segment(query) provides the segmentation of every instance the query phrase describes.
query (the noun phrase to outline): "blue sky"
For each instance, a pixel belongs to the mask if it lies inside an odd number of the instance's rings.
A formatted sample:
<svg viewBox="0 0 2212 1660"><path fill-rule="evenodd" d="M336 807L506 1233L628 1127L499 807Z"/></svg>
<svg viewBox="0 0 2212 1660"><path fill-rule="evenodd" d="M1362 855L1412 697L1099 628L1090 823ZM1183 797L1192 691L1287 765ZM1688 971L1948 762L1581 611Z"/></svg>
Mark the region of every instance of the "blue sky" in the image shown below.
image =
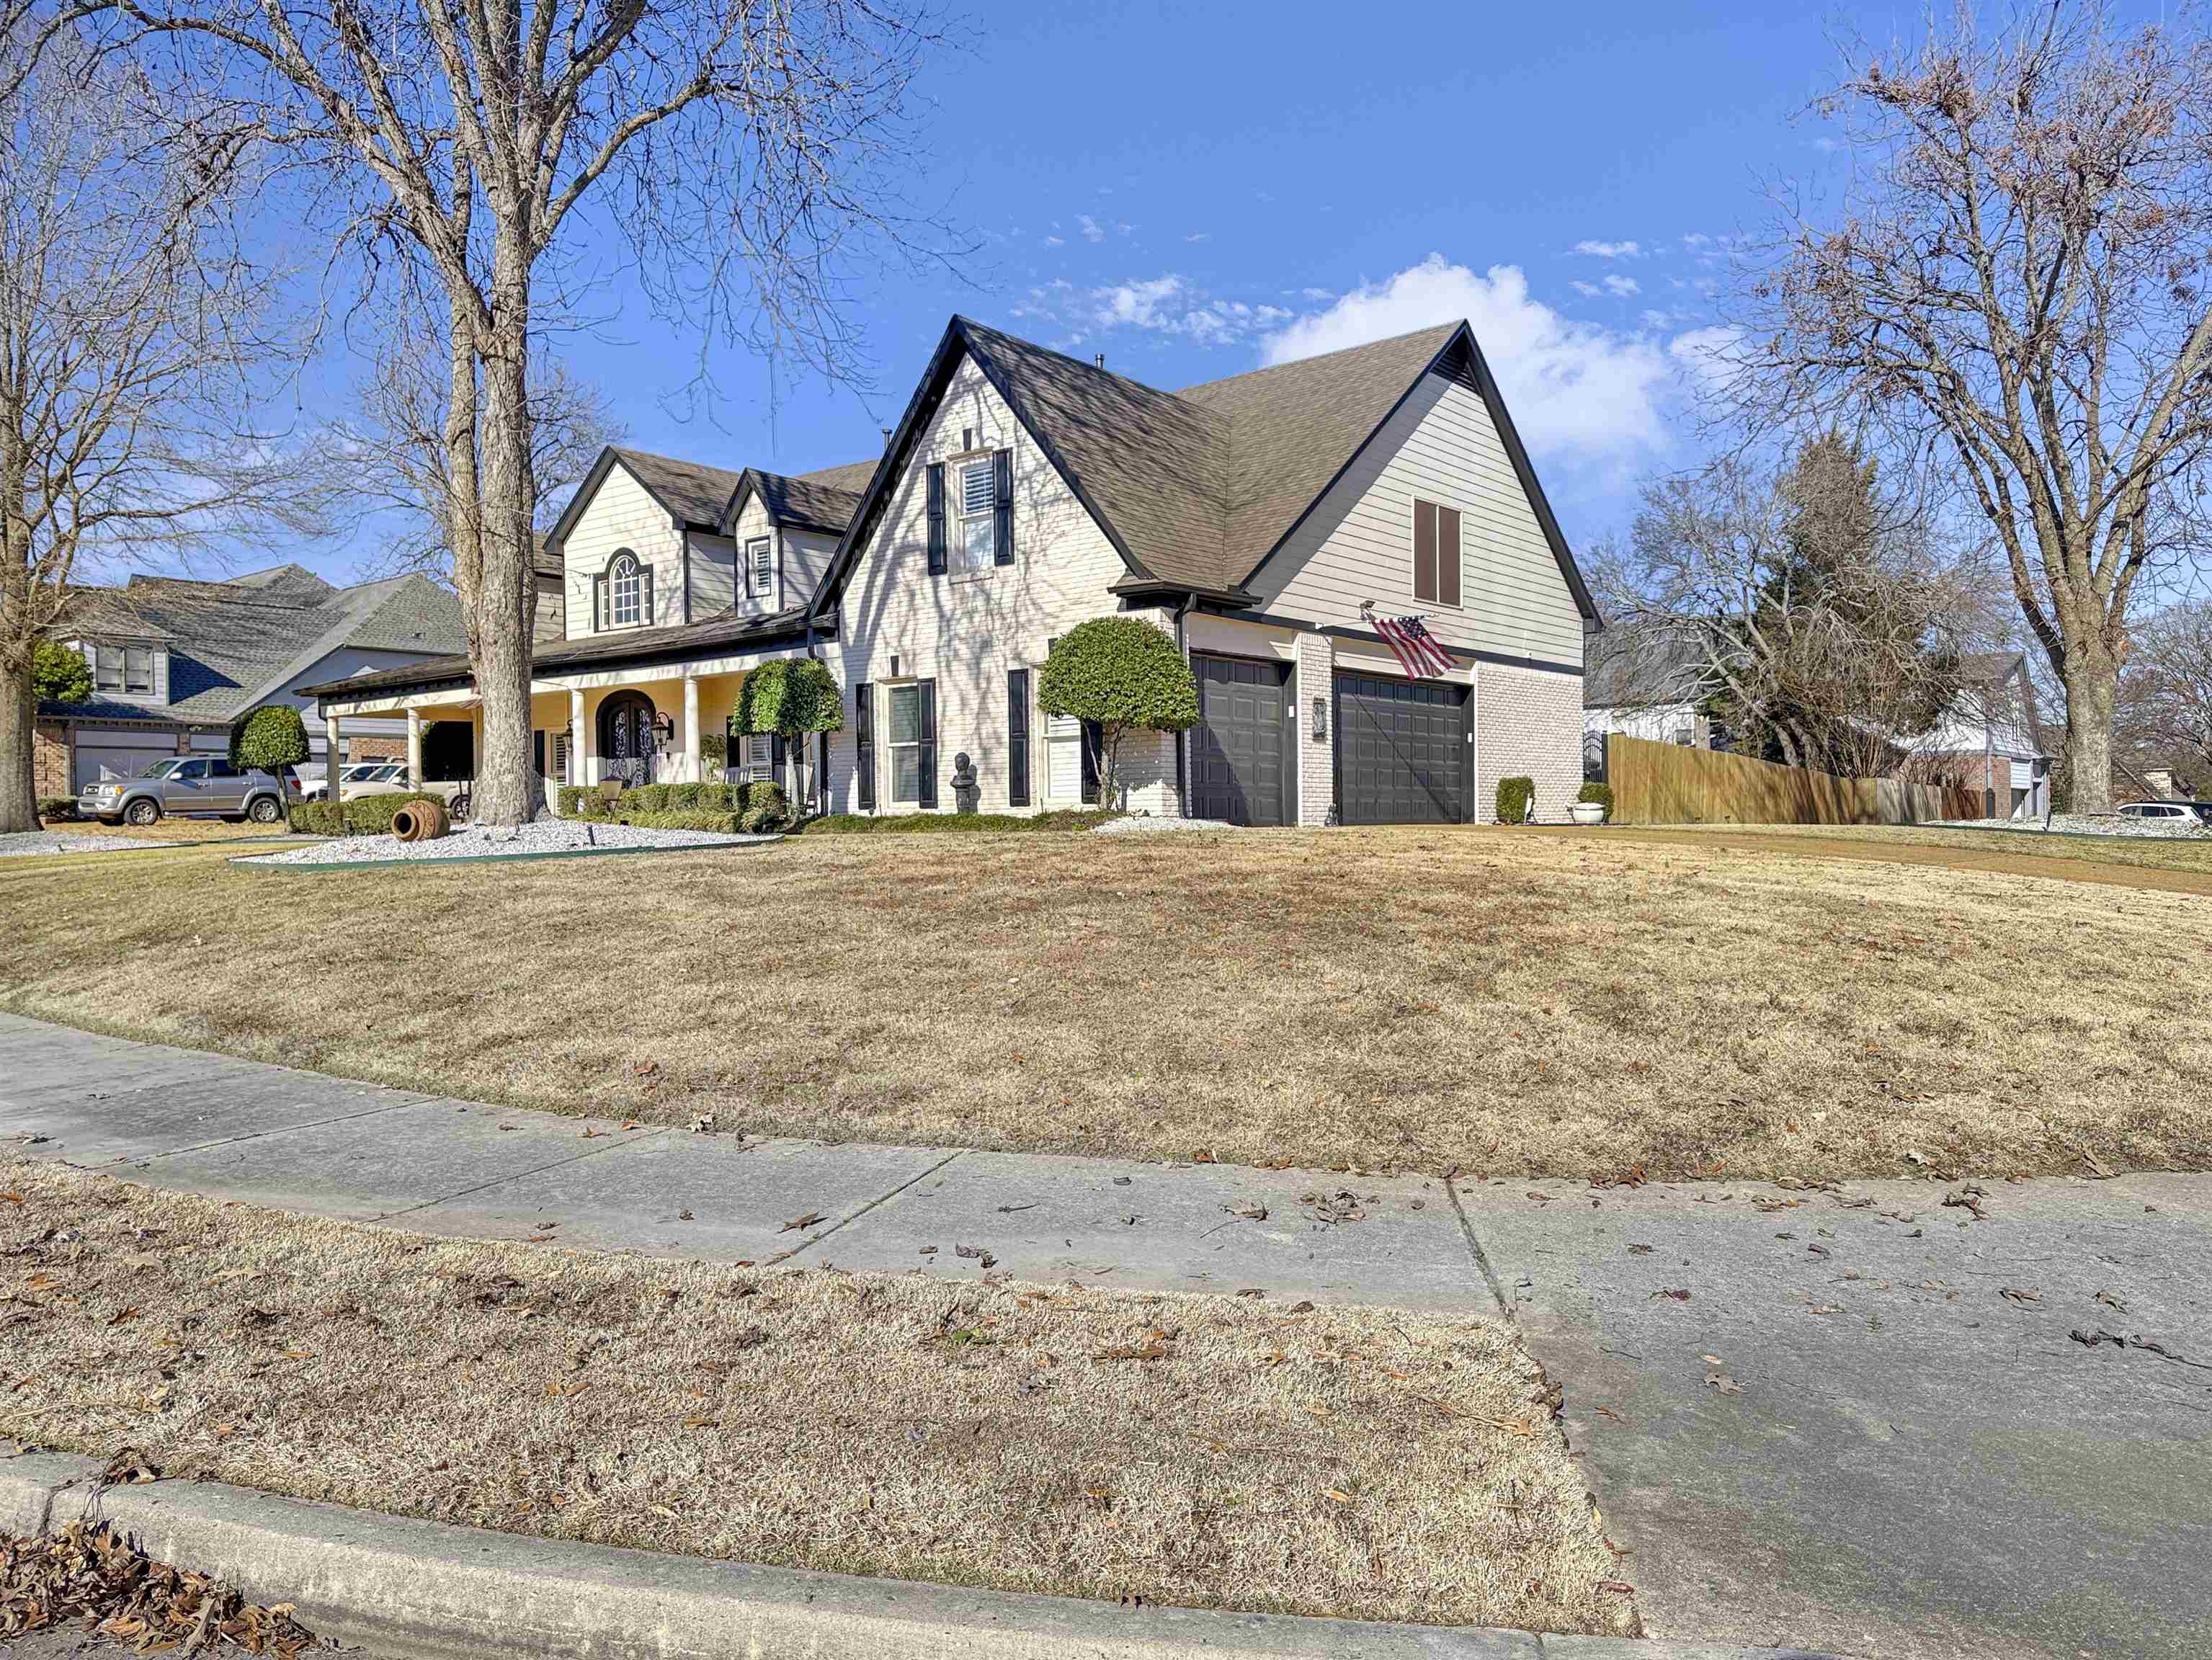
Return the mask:
<svg viewBox="0 0 2212 1660"><path fill-rule="evenodd" d="M879 392L870 398L793 379L732 349L713 348L714 408L686 397L700 343L670 331L619 274L589 300L600 323L560 343L576 370L607 391L635 445L720 465L799 471L871 455L955 310L1171 388L1465 314L1474 320L1570 538L1579 547L1626 524L1639 476L1697 459L1680 410L1685 342L1711 324L1725 239L1759 222L1761 174L1806 175L1837 164L1799 111L1834 74L1838 53L1822 14L1798 5L1586 3L1573 6L1028 4L989 0L968 13L969 50L942 58L927 78L928 142L910 189L979 234L982 251L955 272L884 275L860 291ZM373 530L308 560L336 576L375 556ZM325 388L348 372L339 357L312 379ZM1883 12L1870 32L1911 24Z"/></svg>

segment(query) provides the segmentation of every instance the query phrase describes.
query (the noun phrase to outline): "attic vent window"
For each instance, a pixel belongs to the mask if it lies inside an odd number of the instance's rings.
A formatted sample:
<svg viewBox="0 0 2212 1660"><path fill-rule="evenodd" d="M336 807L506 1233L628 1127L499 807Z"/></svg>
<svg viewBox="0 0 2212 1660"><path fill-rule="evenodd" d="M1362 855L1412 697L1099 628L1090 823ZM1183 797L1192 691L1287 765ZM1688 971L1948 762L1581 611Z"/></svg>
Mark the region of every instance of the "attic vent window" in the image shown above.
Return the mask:
<svg viewBox="0 0 2212 1660"><path fill-rule="evenodd" d="M771 538L761 537L747 542L745 560L749 595L765 598L774 591L774 573Z"/></svg>

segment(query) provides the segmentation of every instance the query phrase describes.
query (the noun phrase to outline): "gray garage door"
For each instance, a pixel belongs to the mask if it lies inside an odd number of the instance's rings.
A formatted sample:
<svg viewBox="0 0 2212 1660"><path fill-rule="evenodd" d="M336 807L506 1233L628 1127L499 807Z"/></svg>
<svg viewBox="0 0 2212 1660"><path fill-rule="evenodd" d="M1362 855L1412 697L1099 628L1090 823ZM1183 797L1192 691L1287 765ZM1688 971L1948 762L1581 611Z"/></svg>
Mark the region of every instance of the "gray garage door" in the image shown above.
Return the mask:
<svg viewBox="0 0 2212 1660"><path fill-rule="evenodd" d="M74 760L75 787L79 791L106 776L123 778L137 777L157 760L173 757L177 751L173 733L150 734L116 729L80 728L76 736Z"/></svg>
<svg viewBox="0 0 2212 1660"><path fill-rule="evenodd" d="M1471 762L1467 686L1339 672L1335 677L1338 784L1341 819L1346 824L1462 823L1468 819Z"/></svg>
<svg viewBox="0 0 2212 1660"><path fill-rule="evenodd" d="M1199 693L1201 721L1190 734L1191 816L1243 824L1281 825L1291 822L1290 739L1286 730L1288 665L1194 654L1192 666Z"/></svg>

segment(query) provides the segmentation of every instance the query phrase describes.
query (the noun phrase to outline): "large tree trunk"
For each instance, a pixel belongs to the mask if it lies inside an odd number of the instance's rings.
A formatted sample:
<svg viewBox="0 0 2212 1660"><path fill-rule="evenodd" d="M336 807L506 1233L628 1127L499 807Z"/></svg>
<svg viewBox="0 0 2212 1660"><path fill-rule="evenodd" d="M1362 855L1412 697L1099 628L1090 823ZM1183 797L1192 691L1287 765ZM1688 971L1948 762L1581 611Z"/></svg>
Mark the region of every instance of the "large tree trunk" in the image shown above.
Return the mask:
<svg viewBox="0 0 2212 1660"><path fill-rule="evenodd" d="M0 834L34 830L39 828L33 769L34 684L28 661L15 668L0 656Z"/></svg>
<svg viewBox="0 0 2212 1660"><path fill-rule="evenodd" d="M2112 657L2087 641L2083 648L2069 648L2064 677L2069 702L2065 751L2071 794L2071 810L2079 812L2103 812L2112 811L2112 739L2117 698L2118 668Z"/></svg>
<svg viewBox="0 0 2212 1660"><path fill-rule="evenodd" d="M479 429L481 550L480 588L472 607L472 664L482 702L482 745L472 812L481 824L507 827L531 821L544 804L531 756L532 544L536 502L527 406L529 266L519 234L502 228L495 246L490 328L480 344L484 372L484 419Z"/></svg>

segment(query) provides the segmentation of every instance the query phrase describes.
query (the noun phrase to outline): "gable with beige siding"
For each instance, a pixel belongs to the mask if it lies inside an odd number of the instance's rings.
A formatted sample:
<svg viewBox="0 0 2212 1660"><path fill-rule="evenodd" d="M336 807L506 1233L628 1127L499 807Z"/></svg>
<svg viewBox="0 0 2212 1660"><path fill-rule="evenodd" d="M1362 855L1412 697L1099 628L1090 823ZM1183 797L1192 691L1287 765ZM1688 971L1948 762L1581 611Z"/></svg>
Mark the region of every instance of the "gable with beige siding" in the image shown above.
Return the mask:
<svg viewBox="0 0 2212 1660"><path fill-rule="evenodd" d="M567 638L576 641L595 634L594 583L617 553L626 547L653 569L653 616L638 625L683 621L683 543L670 512L618 461L610 468L562 544Z"/></svg>
<svg viewBox="0 0 2212 1660"><path fill-rule="evenodd" d="M1424 613L1437 637L1458 649L1571 666L1582 664L1583 617L1481 396L1458 380L1427 374L1342 477L1248 586L1262 596L1259 610L1328 627L1364 628L1360 603L1371 599L1385 614ZM1413 504L1418 498L1455 509L1461 515L1461 605L1455 608L1415 599L1413 588Z"/></svg>

